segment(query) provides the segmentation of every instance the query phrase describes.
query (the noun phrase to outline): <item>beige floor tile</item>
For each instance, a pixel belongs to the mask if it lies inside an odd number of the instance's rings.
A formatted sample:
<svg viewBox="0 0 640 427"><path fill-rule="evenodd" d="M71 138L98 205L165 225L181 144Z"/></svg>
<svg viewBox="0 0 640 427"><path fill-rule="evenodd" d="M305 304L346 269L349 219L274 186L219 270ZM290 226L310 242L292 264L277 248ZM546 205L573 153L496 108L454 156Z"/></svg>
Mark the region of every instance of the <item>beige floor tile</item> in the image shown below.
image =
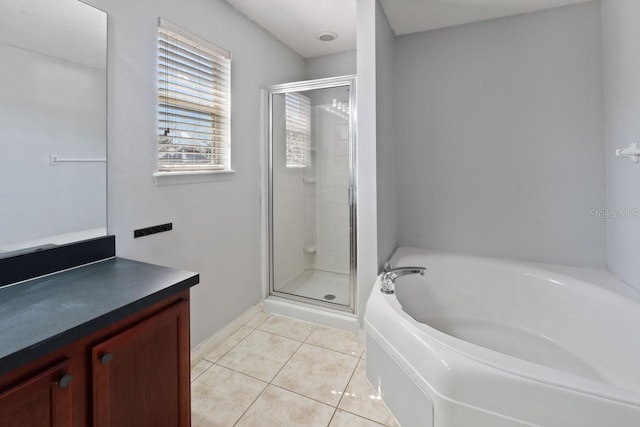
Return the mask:
<svg viewBox="0 0 640 427"><path fill-rule="evenodd" d="M209 368L213 365L212 363L203 359L199 359L191 364L191 381L193 381Z"/></svg>
<svg viewBox="0 0 640 427"><path fill-rule="evenodd" d="M257 329L272 333L300 341L304 341L311 333L315 329L315 324L274 315L259 325Z"/></svg>
<svg viewBox="0 0 640 427"><path fill-rule="evenodd" d="M218 364L243 373L267 382L271 381L273 378L300 346L300 342L269 333L258 330L255 330L225 355L217 361Z"/></svg>
<svg viewBox="0 0 640 427"><path fill-rule="evenodd" d="M364 367L365 361L361 359L338 407L344 410L367 418L388 426L398 426L394 418L389 412L379 396L369 384L365 376Z"/></svg>
<svg viewBox="0 0 640 427"><path fill-rule="evenodd" d="M245 323L245 326L255 329L256 328L262 323L266 320L272 316L272 315L263 311L260 311L260 312L254 315L249 321Z"/></svg>
<svg viewBox="0 0 640 427"><path fill-rule="evenodd" d="M235 426L240 427L318 427L327 427L335 408L282 389L270 385L255 402Z"/></svg>
<svg viewBox="0 0 640 427"><path fill-rule="evenodd" d="M378 423L372 421L341 410L337 410L333 417L329 427L381 427L382 425Z"/></svg>
<svg viewBox="0 0 640 427"><path fill-rule="evenodd" d="M310 335L305 342L308 343L356 357L360 357L365 349L357 334L342 330L322 326L318 326Z"/></svg>
<svg viewBox="0 0 640 427"><path fill-rule="evenodd" d="M192 383L192 427L201 427L232 426L255 400L268 384L219 366L214 365Z"/></svg>
<svg viewBox="0 0 640 427"><path fill-rule="evenodd" d="M347 355L307 344L303 344L274 379L273 384L331 405L336 406L350 379L356 366L358 359Z"/></svg>
<svg viewBox="0 0 640 427"><path fill-rule="evenodd" d="M202 354L204 359L214 363L221 357L225 354L252 332L252 329L247 327L242 326L232 334L225 340L216 346L212 346L203 350Z"/></svg>

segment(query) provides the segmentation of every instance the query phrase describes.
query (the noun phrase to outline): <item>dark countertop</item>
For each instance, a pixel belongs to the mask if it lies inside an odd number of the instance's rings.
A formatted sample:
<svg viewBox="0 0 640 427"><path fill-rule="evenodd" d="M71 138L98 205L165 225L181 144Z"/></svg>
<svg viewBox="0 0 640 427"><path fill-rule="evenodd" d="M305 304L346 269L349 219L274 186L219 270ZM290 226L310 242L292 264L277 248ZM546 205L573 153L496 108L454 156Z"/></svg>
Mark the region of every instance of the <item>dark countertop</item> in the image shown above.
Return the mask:
<svg viewBox="0 0 640 427"><path fill-rule="evenodd" d="M107 326L156 303L172 295L199 283L199 274L120 258L112 258L107 260L0 288L0 375L21 366Z"/></svg>

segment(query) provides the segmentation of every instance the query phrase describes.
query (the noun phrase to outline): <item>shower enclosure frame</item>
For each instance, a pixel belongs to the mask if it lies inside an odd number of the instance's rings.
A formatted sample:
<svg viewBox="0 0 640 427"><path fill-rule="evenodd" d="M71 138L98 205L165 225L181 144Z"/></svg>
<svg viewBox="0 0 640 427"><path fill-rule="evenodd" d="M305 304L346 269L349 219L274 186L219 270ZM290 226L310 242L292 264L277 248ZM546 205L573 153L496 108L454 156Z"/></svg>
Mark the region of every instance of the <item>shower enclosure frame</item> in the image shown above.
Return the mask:
<svg viewBox="0 0 640 427"><path fill-rule="evenodd" d="M357 136L356 75L346 75L335 77L295 82L276 85L266 88L267 125L266 127L267 157L266 180L267 184L266 223L268 229L266 247L268 296L272 296L354 314L356 313L357 293L357 186L356 180L357 174L356 152ZM349 118L349 186L348 191L350 247L349 252L349 306L278 291L274 289L274 276L273 191L273 96L286 93L335 88L346 87L349 92L350 113Z"/></svg>

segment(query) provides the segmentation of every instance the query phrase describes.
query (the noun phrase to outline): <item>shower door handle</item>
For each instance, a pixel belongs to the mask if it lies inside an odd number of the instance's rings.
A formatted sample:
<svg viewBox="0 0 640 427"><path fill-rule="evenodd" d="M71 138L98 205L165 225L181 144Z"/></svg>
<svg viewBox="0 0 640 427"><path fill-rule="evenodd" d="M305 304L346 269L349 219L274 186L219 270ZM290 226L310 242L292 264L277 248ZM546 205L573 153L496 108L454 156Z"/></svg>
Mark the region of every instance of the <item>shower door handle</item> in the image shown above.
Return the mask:
<svg viewBox="0 0 640 427"><path fill-rule="evenodd" d="M349 186L348 189L348 204L349 206L353 206L354 204L354 196L353 187Z"/></svg>

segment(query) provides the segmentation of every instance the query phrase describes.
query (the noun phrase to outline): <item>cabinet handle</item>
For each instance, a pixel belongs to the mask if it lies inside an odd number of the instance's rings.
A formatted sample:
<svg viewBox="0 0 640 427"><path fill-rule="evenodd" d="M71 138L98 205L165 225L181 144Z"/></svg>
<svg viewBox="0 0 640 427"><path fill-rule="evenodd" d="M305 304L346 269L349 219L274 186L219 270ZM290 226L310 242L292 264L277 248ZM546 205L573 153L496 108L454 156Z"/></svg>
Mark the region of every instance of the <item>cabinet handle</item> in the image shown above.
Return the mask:
<svg viewBox="0 0 640 427"><path fill-rule="evenodd" d="M57 384L60 388L66 388L72 382L73 378L74 377L70 374L64 374L59 380Z"/></svg>
<svg viewBox="0 0 640 427"><path fill-rule="evenodd" d="M110 363L113 357L111 353L104 353L100 358L100 360L101 364L106 365Z"/></svg>

